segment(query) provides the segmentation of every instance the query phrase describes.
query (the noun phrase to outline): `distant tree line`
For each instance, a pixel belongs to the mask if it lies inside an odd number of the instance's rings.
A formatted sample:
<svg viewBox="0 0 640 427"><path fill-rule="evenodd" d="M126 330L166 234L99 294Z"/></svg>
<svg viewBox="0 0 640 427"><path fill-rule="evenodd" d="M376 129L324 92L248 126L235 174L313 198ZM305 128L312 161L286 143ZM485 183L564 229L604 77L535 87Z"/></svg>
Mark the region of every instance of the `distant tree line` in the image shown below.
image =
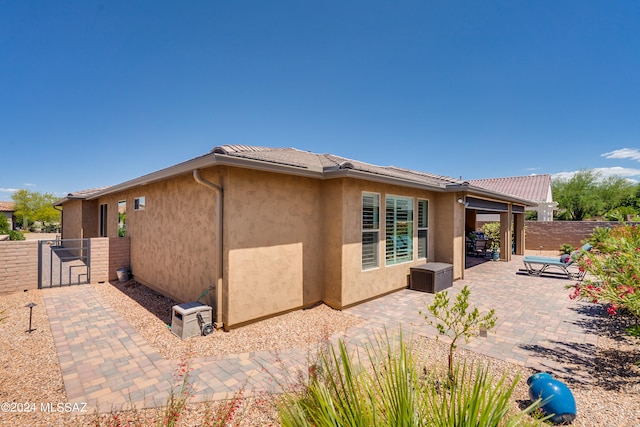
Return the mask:
<svg viewBox="0 0 640 427"><path fill-rule="evenodd" d="M640 211L640 184L618 176L603 177L595 170L583 170L567 179L552 179L552 186L553 200L558 203L558 210L554 215L554 219L576 221L594 219L612 221L625 221L630 216L636 216Z"/></svg>
<svg viewBox="0 0 640 427"><path fill-rule="evenodd" d="M20 189L13 194L12 198L14 202L14 215L16 220L16 224L23 230L27 230L35 227L43 230L52 232L59 231L61 219L61 212L54 208L53 204L57 199L54 195L47 193L42 193Z"/></svg>

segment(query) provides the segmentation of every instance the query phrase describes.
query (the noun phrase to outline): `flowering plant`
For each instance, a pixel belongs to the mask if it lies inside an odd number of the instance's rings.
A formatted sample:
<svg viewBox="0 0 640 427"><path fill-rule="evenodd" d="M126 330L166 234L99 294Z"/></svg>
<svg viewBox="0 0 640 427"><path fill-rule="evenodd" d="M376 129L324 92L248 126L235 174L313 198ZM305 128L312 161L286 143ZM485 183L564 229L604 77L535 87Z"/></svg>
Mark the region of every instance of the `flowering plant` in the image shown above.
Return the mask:
<svg viewBox="0 0 640 427"><path fill-rule="evenodd" d="M581 271L589 273L583 281L570 286L574 289L569 298L576 299L582 299L597 303L608 304L607 312L613 316L621 309L625 309L637 319L640 319L640 229L634 225L622 225L612 228L606 237L596 243L593 253L584 253L576 261Z"/></svg>

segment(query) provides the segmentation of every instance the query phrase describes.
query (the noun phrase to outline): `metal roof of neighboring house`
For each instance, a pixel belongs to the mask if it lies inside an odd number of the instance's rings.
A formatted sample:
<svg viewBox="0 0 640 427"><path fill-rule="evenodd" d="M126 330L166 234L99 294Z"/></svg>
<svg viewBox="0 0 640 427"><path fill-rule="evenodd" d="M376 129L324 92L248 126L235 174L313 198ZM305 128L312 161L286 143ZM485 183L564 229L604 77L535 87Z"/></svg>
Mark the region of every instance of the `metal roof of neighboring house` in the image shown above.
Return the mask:
<svg viewBox="0 0 640 427"><path fill-rule="evenodd" d="M348 177L436 191L465 191L473 194L499 198L523 205L530 205L532 200L510 195L480 187L454 178L405 169L393 166L378 166L330 154L319 154L292 148L274 148L243 145L223 145L214 148L209 153L175 165L114 186L71 193L67 197L56 202L55 205L59 205L71 199L91 199L115 192L158 181L174 176L191 173L198 169L222 165L311 177L319 179L328 179Z"/></svg>
<svg viewBox="0 0 640 427"><path fill-rule="evenodd" d="M469 184L490 190L519 197L538 202L546 202L548 197L550 197L551 177L549 174L543 174L541 175L519 176L513 177L495 178L487 179L469 180Z"/></svg>
<svg viewBox="0 0 640 427"><path fill-rule="evenodd" d="M14 212L15 210L15 203L13 202L0 201L0 212Z"/></svg>

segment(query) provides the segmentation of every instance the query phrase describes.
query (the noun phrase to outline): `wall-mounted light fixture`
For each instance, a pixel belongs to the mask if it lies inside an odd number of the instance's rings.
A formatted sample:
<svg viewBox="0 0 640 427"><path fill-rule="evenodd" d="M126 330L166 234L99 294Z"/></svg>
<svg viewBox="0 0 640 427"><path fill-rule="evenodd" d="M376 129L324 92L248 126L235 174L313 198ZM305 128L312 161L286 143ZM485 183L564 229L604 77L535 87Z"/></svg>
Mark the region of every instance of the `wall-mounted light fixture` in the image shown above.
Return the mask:
<svg viewBox="0 0 640 427"><path fill-rule="evenodd" d="M465 207L469 206L469 203L464 201L464 199L462 198L458 198L457 201L460 205L461 204L465 206Z"/></svg>

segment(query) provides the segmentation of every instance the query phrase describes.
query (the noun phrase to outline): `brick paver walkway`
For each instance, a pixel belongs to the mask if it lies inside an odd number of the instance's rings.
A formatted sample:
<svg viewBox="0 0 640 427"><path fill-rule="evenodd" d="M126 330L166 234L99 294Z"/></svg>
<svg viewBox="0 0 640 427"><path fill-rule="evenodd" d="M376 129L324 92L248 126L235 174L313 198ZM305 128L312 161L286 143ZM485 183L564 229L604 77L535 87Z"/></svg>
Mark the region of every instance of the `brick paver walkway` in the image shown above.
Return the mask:
<svg viewBox="0 0 640 427"><path fill-rule="evenodd" d="M551 372L557 377L566 381L590 382L587 368L591 365L597 341L589 306L569 299L569 291L563 288L572 281L545 277L541 278L518 274L522 267L521 256L510 262L487 262L466 270L464 280L456 281L449 292L455 293L467 284L471 289L471 300L482 312L494 307L498 319L495 329L485 337L476 337L466 347L473 351L535 369ZM90 407L106 411L133 404L137 407L156 405L166 402L178 362L165 360L114 310L89 285L49 290L43 294L57 350L69 402L87 402ZM241 389L249 391L275 390L278 382L307 363L308 349L286 349L277 353L268 351L248 353L219 358L195 358L191 363L197 393L194 400L224 398ZM433 299L433 295L409 290L403 290L351 308L345 311L367 320L364 324L336 335L332 339L343 338L353 346L369 342L372 335L401 326L406 335L436 336L436 332L419 314Z"/></svg>

